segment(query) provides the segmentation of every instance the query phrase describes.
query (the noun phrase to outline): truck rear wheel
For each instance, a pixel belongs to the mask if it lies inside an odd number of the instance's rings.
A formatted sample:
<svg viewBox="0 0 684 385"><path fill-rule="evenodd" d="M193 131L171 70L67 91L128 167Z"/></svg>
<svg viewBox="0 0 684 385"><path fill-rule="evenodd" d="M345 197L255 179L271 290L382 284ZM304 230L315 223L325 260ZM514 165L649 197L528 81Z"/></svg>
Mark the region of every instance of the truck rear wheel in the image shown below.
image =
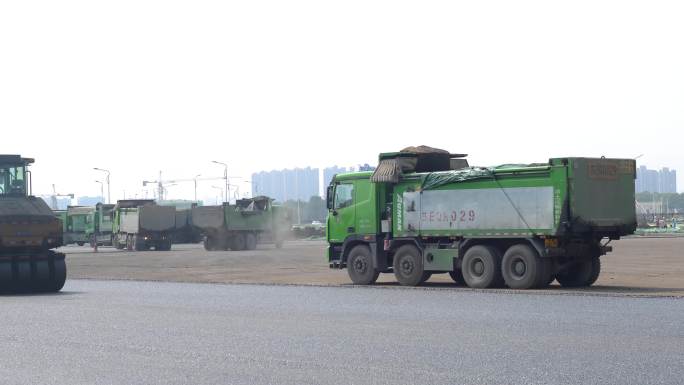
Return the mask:
<svg viewBox="0 0 684 385"><path fill-rule="evenodd" d="M475 288L484 288L501 287L503 283L503 279L501 275L501 257L498 250L490 246L476 245L467 250L463 258L461 270L464 280L468 287Z"/></svg>
<svg viewBox="0 0 684 385"><path fill-rule="evenodd" d="M132 246L133 250L137 251L141 251L146 250L146 245L145 241L141 239L137 236L133 236L132 239Z"/></svg>
<svg viewBox="0 0 684 385"><path fill-rule="evenodd" d="M592 285L597 279L600 273L601 266L600 263L600 259L597 257L595 258L580 260L571 265L571 266L560 272L556 276L556 280L564 287L584 287Z"/></svg>
<svg viewBox="0 0 684 385"><path fill-rule="evenodd" d="M380 273L373 268L370 249L364 245L356 245L349 253L347 260L347 271L350 278L353 283L359 285L369 285L374 283L377 279Z"/></svg>
<svg viewBox="0 0 684 385"><path fill-rule="evenodd" d="M213 237L207 236L205 236L203 241L204 249L208 251L214 251L217 249L216 246L216 241Z"/></svg>
<svg viewBox="0 0 684 385"><path fill-rule="evenodd" d="M504 255L502 263L502 274L507 285L512 289L530 289L544 286L548 282L549 278L552 273L552 267L551 260L541 258L537 252L531 246L524 244L517 244L509 248Z"/></svg>
<svg viewBox="0 0 684 385"><path fill-rule="evenodd" d="M255 234L251 233L247 233L245 237L245 246L247 250L255 250L257 246L257 238Z"/></svg>
<svg viewBox="0 0 684 385"><path fill-rule="evenodd" d="M449 275L454 282L459 285L463 285L464 281L463 274L461 269L456 269L448 272Z"/></svg>
<svg viewBox="0 0 684 385"><path fill-rule="evenodd" d="M408 244L400 247L396 252L393 259L393 270L396 278L399 283L404 286L416 286L423 282L424 274L423 260L420 251L414 245Z"/></svg>
<svg viewBox="0 0 684 385"><path fill-rule="evenodd" d="M244 234L240 233L238 233L233 236L231 244L231 249L237 251L244 250L245 248L246 242Z"/></svg>

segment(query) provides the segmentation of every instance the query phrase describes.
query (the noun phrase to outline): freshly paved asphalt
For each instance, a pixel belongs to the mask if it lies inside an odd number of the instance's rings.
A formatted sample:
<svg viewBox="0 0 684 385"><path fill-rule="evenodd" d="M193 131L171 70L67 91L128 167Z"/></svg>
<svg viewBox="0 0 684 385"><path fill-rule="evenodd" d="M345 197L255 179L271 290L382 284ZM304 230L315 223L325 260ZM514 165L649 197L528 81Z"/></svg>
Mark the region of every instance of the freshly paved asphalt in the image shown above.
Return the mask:
<svg viewBox="0 0 684 385"><path fill-rule="evenodd" d="M681 384L684 377L684 299L539 294L362 287L312 287L71 280L60 295L0 296L0 383L8 384L430 384Z"/></svg>

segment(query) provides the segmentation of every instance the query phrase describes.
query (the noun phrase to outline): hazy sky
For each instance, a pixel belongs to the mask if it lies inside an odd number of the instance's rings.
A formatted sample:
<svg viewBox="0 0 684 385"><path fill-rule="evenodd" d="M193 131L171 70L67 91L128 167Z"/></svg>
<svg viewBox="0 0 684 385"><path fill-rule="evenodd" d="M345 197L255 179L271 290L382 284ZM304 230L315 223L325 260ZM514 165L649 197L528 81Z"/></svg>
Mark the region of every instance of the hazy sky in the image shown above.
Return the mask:
<svg viewBox="0 0 684 385"><path fill-rule="evenodd" d="M143 179L156 179L161 169L166 179L191 178L197 174L220 177L224 170L210 160L229 162L231 175L246 177L255 171L301 166L351 165L366 162L375 163L378 152L397 150L408 145L424 144L470 154L471 165L542 161L555 156L641 157L638 162L652 168L666 166L679 169L678 188L684 191L684 7L682 2L578 1L337 1L87 1L0 1L0 153L18 153L35 158L34 193L49 193L53 182L60 191L88 195L99 195L98 174L92 167L112 169L112 198L140 193ZM192 198L192 182L170 188L170 198ZM218 181L200 183L200 197L216 196Z"/></svg>

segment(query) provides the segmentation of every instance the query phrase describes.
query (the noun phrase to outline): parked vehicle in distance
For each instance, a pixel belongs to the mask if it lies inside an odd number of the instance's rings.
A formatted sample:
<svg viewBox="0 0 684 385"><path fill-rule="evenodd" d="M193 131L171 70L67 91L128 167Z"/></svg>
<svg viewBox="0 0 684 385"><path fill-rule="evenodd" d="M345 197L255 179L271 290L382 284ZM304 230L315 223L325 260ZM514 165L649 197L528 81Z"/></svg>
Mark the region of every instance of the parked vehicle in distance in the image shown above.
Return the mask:
<svg viewBox="0 0 684 385"><path fill-rule="evenodd" d="M415 286L425 282L432 274L449 273L455 281L476 288L503 287L525 289L545 287L555 280L565 287L591 286L600 275L600 257L613 249L608 243L635 231L635 161L631 159L583 158L552 158L547 163L526 165L507 165L489 168L469 167L464 156L422 146L405 149L400 152L380 154L376 171L337 174L327 189L328 219L327 223L328 259L331 268L346 268L353 283L372 284L383 273L393 273L401 285Z"/></svg>
<svg viewBox="0 0 684 385"><path fill-rule="evenodd" d="M113 210L113 245L118 249L124 249L140 251L153 248L158 251L166 251L171 250L173 234L176 221L176 210L174 206L159 206L152 200L119 200Z"/></svg>
<svg viewBox="0 0 684 385"><path fill-rule="evenodd" d="M87 244L93 247L96 241L99 246L112 246L112 213L114 206L113 204L107 204L99 203L95 206L68 206L64 220L64 245L75 244L82 246Z"/></svg>

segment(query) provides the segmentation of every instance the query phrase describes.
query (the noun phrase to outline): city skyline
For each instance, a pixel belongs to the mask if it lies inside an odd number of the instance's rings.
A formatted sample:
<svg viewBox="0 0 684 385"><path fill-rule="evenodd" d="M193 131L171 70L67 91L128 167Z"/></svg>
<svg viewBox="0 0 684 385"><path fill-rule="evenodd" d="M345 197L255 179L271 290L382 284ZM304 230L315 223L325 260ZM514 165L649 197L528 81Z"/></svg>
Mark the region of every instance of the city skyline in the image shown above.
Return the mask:
<svg viewBox="0 0 684 385"><path fill-rule="evenodd" d="M662 167L660 170L650 169L646 165L642 165L637 168L637 177L635 181L635 192L638 193L648 192L655 193L677 193L677 174L675 169L671 169L667 167Z"/></svg>

